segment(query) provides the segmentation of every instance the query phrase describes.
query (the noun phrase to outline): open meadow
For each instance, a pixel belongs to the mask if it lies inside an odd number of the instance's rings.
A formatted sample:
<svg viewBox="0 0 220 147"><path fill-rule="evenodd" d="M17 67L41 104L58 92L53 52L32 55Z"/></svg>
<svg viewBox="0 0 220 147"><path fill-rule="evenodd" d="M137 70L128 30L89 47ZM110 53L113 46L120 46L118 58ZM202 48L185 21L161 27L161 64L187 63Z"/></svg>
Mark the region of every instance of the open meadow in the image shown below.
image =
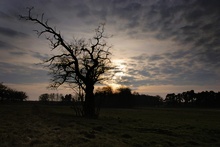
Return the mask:
<svg viewBox="0 0 220 147"><path fill-rule="evenodd" d="M75 146L113 147L132 146L140 147L153 146L158 147L175 146L216 146L220 146L220 110L213 109L165 108L150 108L128 109L101 109L101 113L99 119L88 119L76 117L74 111L68 106L54 106L35 104L19 104L0 104L0 147L17 146L42 146L46 147L53 146L60 146L64 147Z"/></svg>

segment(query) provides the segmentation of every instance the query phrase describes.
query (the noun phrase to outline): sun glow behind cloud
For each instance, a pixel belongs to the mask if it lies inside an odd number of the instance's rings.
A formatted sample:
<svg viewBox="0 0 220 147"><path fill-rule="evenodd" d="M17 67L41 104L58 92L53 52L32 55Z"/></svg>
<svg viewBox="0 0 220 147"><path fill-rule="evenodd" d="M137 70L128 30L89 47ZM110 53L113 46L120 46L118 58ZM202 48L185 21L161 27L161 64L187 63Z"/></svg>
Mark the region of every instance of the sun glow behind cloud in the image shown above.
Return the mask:
<svg viewBox="0 0 220 147"><path fill-rule="evenodd" d="M123 60L117 59L119 60L113 60L113 63L116 67L117 72L116 72L114 77L112 78L114 79L121 78L119 77L125 76L127 68L125 64L125 61Z"/></svg>
<svg viewBox="0 0 220 147"><path fill-rule="evenodd" d="M112 60L112 62L115 67L114 75L111 80L109 80L106 84L112 87L114 90L120 87L120 86L124 86L121 83L121 82L123 79L123 77L127 75L127 67L125 63L125 60L119 59L114 59L116 60Z"/></svg>

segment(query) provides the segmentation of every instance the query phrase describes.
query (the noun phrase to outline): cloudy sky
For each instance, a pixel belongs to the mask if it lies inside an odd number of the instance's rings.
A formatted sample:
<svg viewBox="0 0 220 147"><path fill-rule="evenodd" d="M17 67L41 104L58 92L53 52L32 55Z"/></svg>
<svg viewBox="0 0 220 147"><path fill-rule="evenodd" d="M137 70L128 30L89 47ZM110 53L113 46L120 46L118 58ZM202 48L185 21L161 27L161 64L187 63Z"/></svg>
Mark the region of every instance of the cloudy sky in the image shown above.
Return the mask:
<svg viewBox="0 0 220 147"><path fill-rule="evenodd" d="M13 88L24 91L29 95L29 100L38 99L39 95L45 92L72 92L62 87L57 91L51 91L45 88L48 86L50 77L47 74L48 70L37 64L38 63L54 54L50 51L49 44L43 35L39 39L33 30L42 28L33 23L19 20L18 14L26 15L27 11L26 7L36 7L33 11L33 15L44 13L51 26L55 26L57 30L60 30L66 40L70 41L73 37L78 38L87 38L93 35L94 29L102 22L106 23L106 33L114 36L106 41L113 46L111 50L113 54L112 59L121 69L121 73L118 73L116 80L118 85L127 85L135 91L146 94L164 96L168 93L176 93L194 89L197 92L208 90L220 91L220 0L67 0L63 1L59 0L0 0L0 81Z"/></svg>

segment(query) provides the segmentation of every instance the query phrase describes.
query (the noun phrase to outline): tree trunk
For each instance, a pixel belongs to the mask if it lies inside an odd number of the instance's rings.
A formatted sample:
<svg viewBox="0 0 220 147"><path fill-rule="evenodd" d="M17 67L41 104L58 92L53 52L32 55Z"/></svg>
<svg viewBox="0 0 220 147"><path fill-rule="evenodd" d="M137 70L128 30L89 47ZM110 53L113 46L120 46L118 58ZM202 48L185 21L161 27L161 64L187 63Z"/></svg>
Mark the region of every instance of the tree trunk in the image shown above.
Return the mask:
<svg viewBox="0 0 220 147"><path fill-rule="evenodd" d="M92 85L87 85L86 87L85 96L84 111L85 117L91 118L95 118L96 117L95 106L95 99L93 91L94 90L94 86Z"/></svg>

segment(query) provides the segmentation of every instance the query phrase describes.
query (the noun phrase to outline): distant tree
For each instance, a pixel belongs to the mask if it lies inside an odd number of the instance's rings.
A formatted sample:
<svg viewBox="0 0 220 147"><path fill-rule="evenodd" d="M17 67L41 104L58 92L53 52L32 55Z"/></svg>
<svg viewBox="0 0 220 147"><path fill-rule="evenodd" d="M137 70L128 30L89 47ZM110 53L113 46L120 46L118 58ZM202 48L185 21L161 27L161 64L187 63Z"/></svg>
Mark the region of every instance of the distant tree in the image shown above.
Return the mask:
<svg viewBox="0 0 220 147"><path fill-rule="evenodd" d="M95 109L94 86L97 82L102 82L111 78L111 73L107 75L107 72L114 68L111 63L110 56L111 55L110 48L104 39L107 38L104 34L104 24L102 24L95 30L95 34L93 38L87 41L84 39L74 40L70 43L64 39L63 35L53 27L48 24L48 20L45 20L43 14L40 18L32 16L32 8L28 8L28 16L20 16L20 18L29 21L33 22L43 27L43 30L37 31L38 37L44 34L52 35L47 37L47 40L50 42L52 50L56 50L61 51L61 53L53 56L44 62L48 66L51 71L52 79L52 84L49 86L53 88L58 88L61 84L67 83L72 86L76 85L77 87L79 86L84 90L85 94L84 109L84 113L86 117L91 117L93 118L97 116Z"/></svg>
<svg viewBox="0 0 220 147"><path fill-rule="evenodd" d="M167 94L165 100L165 102L169 105L176 105L177 103L177 101L175 93L170 93L172 94Z"/></svg>
<svg viewBox="0 0 220 147"><path fill-rule="evenodd" d="M97 88L96 91L95 95L96 97L97 103L99 103L101 102L103 107L108 107L127 108L131 108L135 106L137 107L154 106L158 106L162 104L163 103L163 99L159 96L153 96L141 94L134 92L132 93L131 89L128 87L120 87L113 92L112 88L108 86L107 87Z"/></svg>
<svg viewBox="0 0 220 147"><path fill-rule="evenodd" d="M158 95L157 94L155 98L157 105L161 105L163 102L164 101L162 97Z"/></svg>
<svg viewBox="0 0 220 147"><path fill-rule="evenodd" d="M116 90L118 94L125 95L131 95L132 93L131 94L131 89L127 87L120 87Z"/></svg>
<svg viewBox="0 0 220 147"><path fill-rule="evenodd" d="M194 90L190 90L192 91L183 92L182 94L185 105L188 105L188 103L193 103L195 99L195 95Z"/></svg>
<svg viewBox="0 0 220 147"><path fill-rule="evenodd" d="M14 95L13 93L14 97L14 100L17 101L23 101L27 100L28 97L25 92L19 91L14 91Z"/></svg>
<svg viewBox="0 0 220 147"><path fill-rule="evenodd" d="M166 104L170 105L174 105L174 103L176 107L177 106L176 104L180 105L183 104L184 106L188 106L193 107L191 106L208 107L220 107L220 92L217 93L213 91L204 91L197 93L194 92L194 90L190 90L190 91L183 92L176 95L174 93L170 94L167 94L166 98L165 99Z"/></svg>
<svg viewBox="0 0 220 147"><path fill-rule="evenodd" d="M46 102L50 101L49 100L49 94L47 93L43 93L45 94L41 94L39 97L39 101Z"/></svg>
<svg viewBox="0 0 220 147"><path fill-rule="evenodd" d="M96 89L96 90L95 94L98 95L112 95L113 93L112 87L108 86L104 87L100 88L100 87Z"/></svg>
<svg viewBox="0 0 220 147"><path fill-rule="evenodd" d="M219 108L220 106L220 92L216 93L216 104Z"/></svg>
<svg viewBox="0 0 220 147"><path fill-rule="evenodd" d="M55 93L51 93L50 95L49 93L49 101L54 101L55 99Z"/></svg>
<svg viewBox="0 0 220 147"><path fill-rule="evenodd" d="M8 92L9 88L1 83L0 84L0 100L2 101L6 100L8 96Z"/></svg>
<svg viewBox="0 0 220 147"><path fill-rule="evenodd" d="M66 94L64 98L63 96L61 100L63 101L61 102L71 102L72 98L73 99L71 94Z"/></svg>
<svg viewBox="0 0 220 147"><path fill-rule="evenodd" d="M56 101L61 101L62 94L56 93Z"/></svg>
<svg viewBox="0 0 220 147"><path fill-rule="evenodd" d="M183 100L183 95L179 93L179 94L176 95L176 100L178 104L181 104Z"/></svg>
<svg viewBox="0 0 220 147"><path fill-rule="evenodd" d="M0 101L24 101L28 99L28 97L25 92L21 91L17 91L10 88L4 85L2 84L4 83L0 83Z"/></svg>
<svg viewBox="0 0 220 147"><path fill-rule="evenodd" d="M120 101L119 100L119 105L126 107L133 107L134 105L134 101L133 97L134 98L132 94L131 89L127 87L120 87L115 91L117 91L116 93L118 97L118 98Z"/></svg>
<svg viewBox="0 0 220 147"><path fill-rule="evenodd" d="M133 94L133 95L137 96L141 95L139 93L134 91Z"/></svg>
<svg viewBox="0 0 220 147"><path fill-rule="evenodd" d="M101 108L103 104L103 103L107 102L108 103L111 101L107 101L113 96L113 91L112 87L108 86L104 86L106 87L101 87L100 89L100 87L96 89L95 96L95 102L97 106L97 111L100 111Z"/></svg>

